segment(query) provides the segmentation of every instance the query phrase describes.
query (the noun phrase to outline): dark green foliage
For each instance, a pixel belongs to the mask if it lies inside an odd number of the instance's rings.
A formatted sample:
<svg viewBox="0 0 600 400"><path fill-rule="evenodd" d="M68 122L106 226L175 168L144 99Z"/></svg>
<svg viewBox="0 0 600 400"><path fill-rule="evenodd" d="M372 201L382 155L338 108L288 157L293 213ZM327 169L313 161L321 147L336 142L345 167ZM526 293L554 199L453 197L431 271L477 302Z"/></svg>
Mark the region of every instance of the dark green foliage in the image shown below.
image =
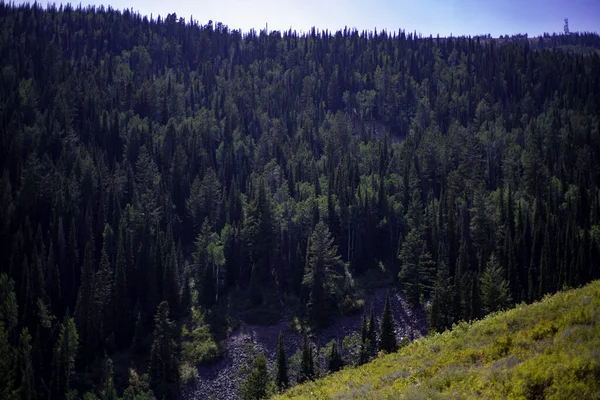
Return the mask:
<svg viewBox="0 0 600 400"><path fill-rule="evenodd" d="M27 328L23 328L19 338L18 355L18 379L19 395L21 400L31 400L35 398L34 377L32 358L32 351L31 336Z"/></svg>
<svg viewBox="0 0 600 400"><path fill-rule="evenodd" d="M277 372L275 382L279 390L283 390L288 387L289 383L287 358L285 348L284 341L284 337L282 332L280 332L278 341L277 354L276 370Z"/></svg>
<svg viewBox="0 0 600 400"><path fill-rule="evenodd" d="M248 375L242 384L239 395L244 400L258 400L267 399L272 395L274 387L272 379L270 376L267 365L267 357L263 354L259 354L254 357L251 368Z"/></svg>
<svg viewBox="0 0 600 400"><path fill-rule="evenodd" d="M390 353L396 351L397 347L395 332L395 326L393 318L393 312L390 301L389 294L386 297L385 305L381 319L381 322L379 338L379 349L384 352Z"/></svg>
<svg viewBox="0 0 600 400"><path fill-rule="evenodd" d="M117 400L118 398L114 382L114 378L113 363L111 359L105 356L102 367L102 371L103 379L101 387L99 391L100 398L103 400Z"/></svg>
<svg viewBox="0 0 600 400"><path fill-rule="evenodd" d="M53 396L60 397L69 390L71 378L75 371L75 359L77 354L79 343L79 338L73 318L67 317L61 325L58 337L54 347L53 358L52 383L51 392Z"/></svg>
<svg viewBox="0 0 600 400"><path fill-rule="evenodd" d="M8 338L8 333L4 325L4 321L0 321L0 394L3 399L17 399L17 393L15 393L15 372L13 362L15 355L15 349L10 344Z"/></svg>
<svg viewBox="0 0 600 400"><path fill-rule="evenodd" d="M372 306L371 310L368 325L367 333L366 346L369 356L369 357L373 357L376 355L378 347L377 344L377 329L376 322L374 314L374 310Z"/></svg>
<svg viewBox="0 0 600 400"><path fill-rule="evenodd" d="M179 398L179 375L177 353L177 347L175 341L175 335L173 321L169 319L169 308L168 303L163 301L159 305L155 317L154 341L152 345L151 352L149 370L152 388L157 398L174 399Z"/></svg>
<svg viewBox="0 0 600 400"><path fill-rule="evenodd" d="M455 296L447 268L444 264L440 265L434 285L430 303L428 309L429 330L441 332L447 329L451 328L454 317L451 306L455 300Z"/></svg>
<svg viewBox="0 0 600 400"><path fill-rule="evenodd" d="M144 351L145 347L145 333L143 324L143 320L140 313L138 313L135 324L133 340L132 347L132 351L135 353L140 354Z"/></svg>
<svg viewBox="0 0 600 400"><path fill-rule="evenodd" d="M303 338L303 343L301 357L301 363L300 370L298 375L297 380L300 383L310 380L313 380L316 376L313 347L308 338L306 333Z"/></svg>
<svg viewBox="0 0 600 400"><path fill-rule="evenodd" d="M305 274L302 283L309 291L308 311L312 322L315 326L320 327L325 325L327 318L336 308L341 296L341 282L345 277L345 267L342 262L327 226L322 222L318 222L310 237L307 255Z"/></svg>
<svg viewBox="0 0 600 400"><path fill-rule="evenodd" d="M327 367L330 372L335 372L340 370L344 366L344 362L340 353L338 343L335 339L331 345L331 349L327 357Z"/></svg>
<svg viewBox="0 0 600 400"><path fill-rule="evenodd" d="M31 332L35 398L45 397L53 381L66 391L65 381L52 380L54 347L63 319L71 312L80 338L73 389L87 393L87 381L100 382L102 352L134 350L134 368L145 364L153 318L161 301L166 301L174 319L187 319L193 306L220 313L210 328L222 334L228 329L225 314L288 307L307 312L312 328L321 328L336 314L353 308L362 283L381 270L396 278L411 305L431 304L432 325L440 331L461 319L477 318L501 305L490 303L486 262L495 253L513 301L532 301L565 286L576 286L600 277L594 262L600 255L600 128L597 112L600 107L600 40L596 34L549 35L531 40L518 36L499 40L478 37L424 38L405 32L316 31L306 34L262 31L242 34L218 23L201 25L170 14L158 20L125 10L30 4L16 5L0 2L0 274L1 314L10 349L17 349L23 327ZM362 361L370 358L376 345L365 320ZM19 372L11 378L16 386L24 373ZM133 392L148 396L142 384Z"/></svg>
<svg viewBox="0 0 600 400"><path fill-rule="evenodd" d="M488 313L500 310L507 307L511 304L511 297L507 281L504 278L504 270L501 268L495 255L493 253L487 262L486 267L480 279L481 299L484 313Z"/></svg>

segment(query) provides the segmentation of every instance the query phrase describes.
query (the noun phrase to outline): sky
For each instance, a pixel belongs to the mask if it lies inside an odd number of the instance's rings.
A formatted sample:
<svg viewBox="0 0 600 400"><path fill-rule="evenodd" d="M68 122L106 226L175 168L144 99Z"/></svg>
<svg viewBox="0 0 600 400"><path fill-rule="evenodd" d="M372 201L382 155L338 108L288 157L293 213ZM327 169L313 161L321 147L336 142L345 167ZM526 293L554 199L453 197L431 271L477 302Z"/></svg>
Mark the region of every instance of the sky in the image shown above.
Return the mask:
<svg viewBox="0 0 600 400"><path fill-rule="evenodd" d="M132 9L144 15L164 16L173 12L187 20L191 17L203 25L209 21L220 22L232 29L240 29L245 32L252 28L259 30L268 26L268 30L284 30L309 31L313 26L321 30L327 29L334 32L345 27L363 30L377 30L417 32L425 36L431 35L450 36L490 34L494 37L507 34L526 33L530 36L563 31L564 18L568 18L571 32L600 32L600 0L94 0L90 1L76 0L72 4L111 6L117 9ZM58 4L70 2L57 0L50 2ZM41 4L46 5L46 0L37 1Z"/></svg>

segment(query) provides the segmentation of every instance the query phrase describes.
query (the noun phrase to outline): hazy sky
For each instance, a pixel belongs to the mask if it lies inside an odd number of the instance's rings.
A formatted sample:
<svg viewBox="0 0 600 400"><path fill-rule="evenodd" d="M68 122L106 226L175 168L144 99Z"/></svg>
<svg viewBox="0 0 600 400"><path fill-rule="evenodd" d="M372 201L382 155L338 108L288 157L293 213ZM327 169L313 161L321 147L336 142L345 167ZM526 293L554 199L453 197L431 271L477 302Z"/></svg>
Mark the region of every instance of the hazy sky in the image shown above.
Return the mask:
<svg viewBox="0 0 600 400"><path fill-rule="evenodd" d="M583 31L600 32L600 0L344 0L149 0L83 0L80 4L109 5L116 9L130 8L144 15L163 16L173 12L187 20L191 17L203 24L210 20L223 23L233 29L263 29L268 22L268 30L291 30L306 31L313 26L334 31L345 27L371 30L375 29L393 31L404 29L409 32L416 31L425 35L473 35L490 33L494 37L504 34L527 33L531 36L549 32L563 32L563 19L568 17L571 31ZM57 0L56 4L69 2ZM46 0L41 0L40 4L46 4ZM81 2L72 0L73 5Z"/></svg>

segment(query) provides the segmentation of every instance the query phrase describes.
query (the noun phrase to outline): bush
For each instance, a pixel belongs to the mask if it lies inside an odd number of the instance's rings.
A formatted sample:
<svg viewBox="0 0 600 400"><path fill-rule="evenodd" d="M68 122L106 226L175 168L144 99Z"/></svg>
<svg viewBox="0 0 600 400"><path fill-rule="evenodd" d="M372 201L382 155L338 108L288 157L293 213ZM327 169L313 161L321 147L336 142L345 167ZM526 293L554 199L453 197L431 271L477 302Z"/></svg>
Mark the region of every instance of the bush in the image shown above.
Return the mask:
<svg viewBox="0 0 600 400"><path fill-rule="evenodd" d="M194 326L193 330L188 330L187 326L183 324L182 331L183 340L181 346L181 352L182 364L179 369L187 373L189 368L201 364L210 363L216 361L220 356L220 350L211 333L208 325L204 323L204 316L197 308L192 308L192 318ZM184 366L187 362L188 366Z"/></svg>

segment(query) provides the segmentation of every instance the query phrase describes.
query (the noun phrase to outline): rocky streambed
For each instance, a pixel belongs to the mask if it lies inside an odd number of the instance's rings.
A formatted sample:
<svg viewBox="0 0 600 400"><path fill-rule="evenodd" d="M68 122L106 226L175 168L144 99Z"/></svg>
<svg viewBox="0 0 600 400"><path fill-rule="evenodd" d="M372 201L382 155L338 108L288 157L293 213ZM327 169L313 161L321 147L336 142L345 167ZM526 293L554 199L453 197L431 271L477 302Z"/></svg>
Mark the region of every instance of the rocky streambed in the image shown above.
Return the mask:
<svg viewBox="0 0 600 400"><path fill-rule="evenodd" d="M294 354L302 345L302 336L289 330L289 320L283 319L276 324L269 326L262 326L250 325L242 322L239 327L227 340L223 357L213 365L199 367L199 378L185 387L182 392L182 398L186 400L201 400L214 398L218 400L236 399L237 380L236 374L244 361L246 345L250 344L255 346L258 352L264 353L268 358L270 363L274 362L276 353L279 331L284 332L286 351L288 357ZM427 320L423 309L410 307L399 293L391 289L377 289L365 299L366 311L374 307L375 316L379 319L383 311L387 291L389 291L394 315L397 339L407 338L413 340L427 333ZM318 347L324 346L333 339L337 339L341 343L344 337L360 330L362 318L362 313L348 316L341 316L335 319L330 326L312 337L313 343Z"/></svg>

